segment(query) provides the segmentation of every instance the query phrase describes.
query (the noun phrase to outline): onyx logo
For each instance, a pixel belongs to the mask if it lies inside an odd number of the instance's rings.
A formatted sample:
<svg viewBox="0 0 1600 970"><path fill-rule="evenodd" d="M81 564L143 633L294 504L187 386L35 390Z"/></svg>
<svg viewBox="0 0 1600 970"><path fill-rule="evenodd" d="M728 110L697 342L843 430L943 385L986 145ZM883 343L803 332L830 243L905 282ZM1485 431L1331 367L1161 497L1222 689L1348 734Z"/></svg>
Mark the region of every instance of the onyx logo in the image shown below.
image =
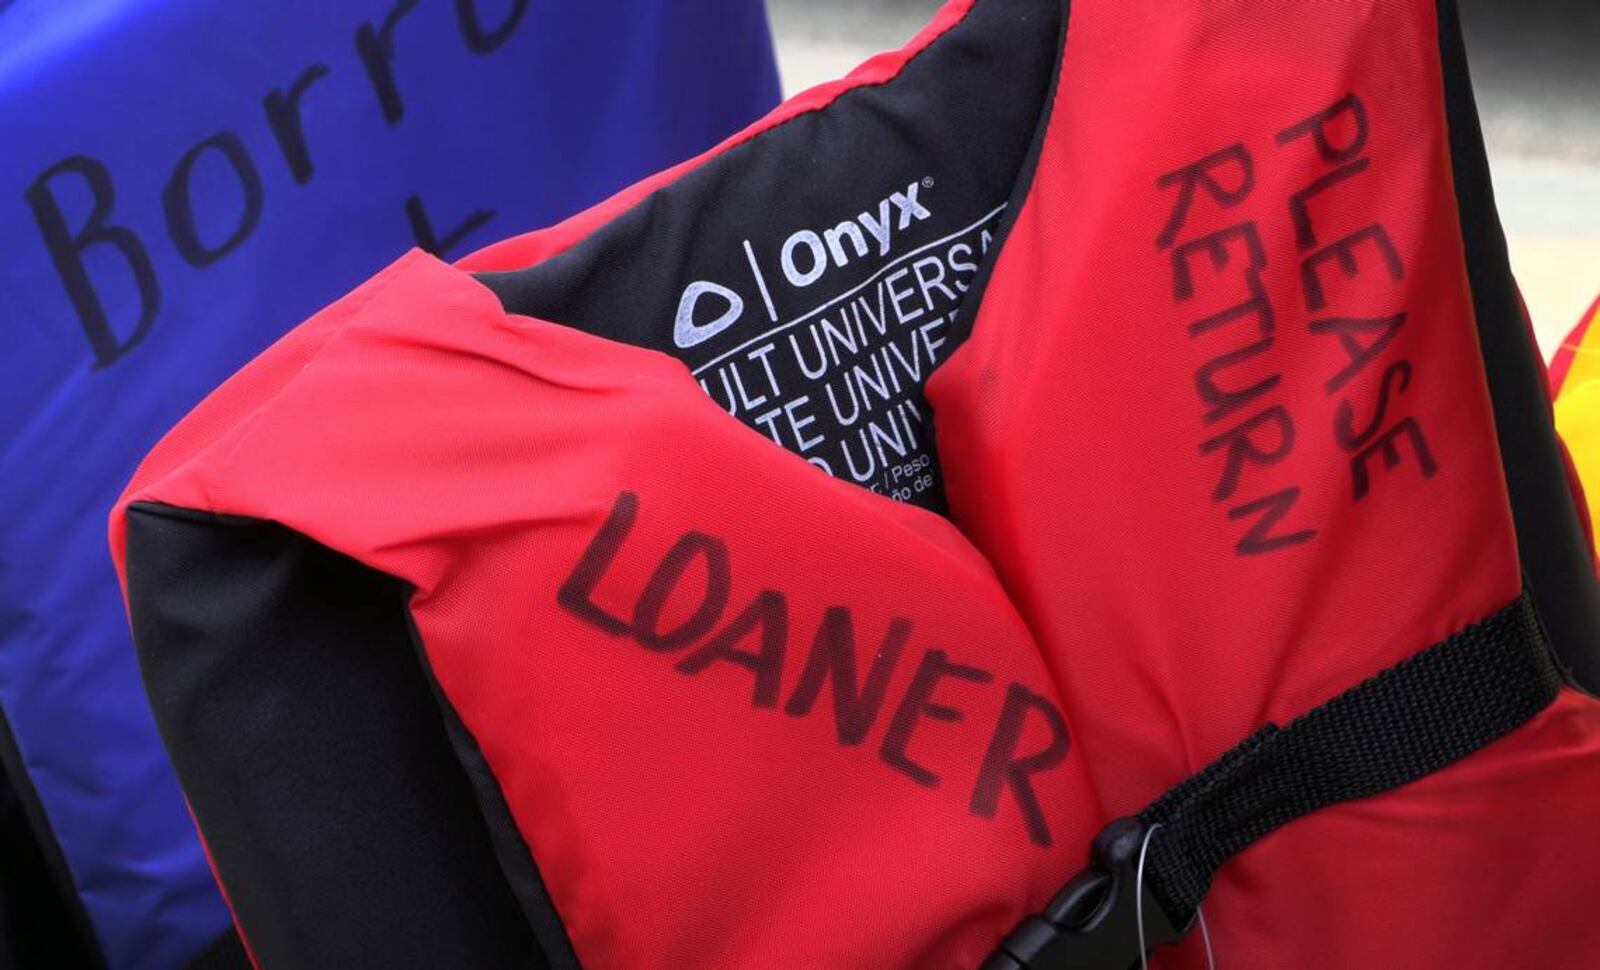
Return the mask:
<svg viewBox="0 0 1600 970"><path fill-rule="evenodd" d="M853 260L888 257L894 249L896 240L916 223L930 219L934 214L921 202L919 193L934 186L933 178L924 178L884 197L875 207L822 230L802 229L791 234L779 248L779 265L785 278L794 288L805 289L821 281L831 269L849 266ZM746 303L737 291L716 282L701 280L688 284L680 299L674 326L674 343L681 349L692 348L722 333L742 318ZM777 318L770 291L751 242L747 239L743 244L755 282L775 323Z"/></svg>
<svg viewBox="0 0 1600 970"><path fill-rule="evenodd" d="M744 310L744 300L734 291L719 284L707 281L695 281L688 286L681 297L674 328L674 343L681 349L691 348L715 336L730 327L742 317ZM722 300L724 304L722 313L705 324L697 324L694 319L702 298L710 295Z"/></svg>
<svg viewBox="0 0 1600 970"><path fill-rule="evenodd" d="M877 243L877 256L887 258L893 247L894 234L909 229L914 222L928 219L933 214L917 200L922 183L914 182L903 192L895 192L880 202L876 212L864 212L820 233L807 229L792 234L784 243L781 252L781 263L784 274L792 285L803 288L818 282L830 268L847 266L852 257L846 246L847 241L857 258L867 256L870 252L868 236Z"/></svg>

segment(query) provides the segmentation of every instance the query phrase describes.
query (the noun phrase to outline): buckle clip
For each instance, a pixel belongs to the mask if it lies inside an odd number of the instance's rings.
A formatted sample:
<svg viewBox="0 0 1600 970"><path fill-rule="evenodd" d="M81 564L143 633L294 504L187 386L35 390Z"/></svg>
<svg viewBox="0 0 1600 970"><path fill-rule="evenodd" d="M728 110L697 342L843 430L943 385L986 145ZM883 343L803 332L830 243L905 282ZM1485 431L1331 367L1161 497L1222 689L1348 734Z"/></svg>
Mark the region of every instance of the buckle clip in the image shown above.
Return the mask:
<svg viewBox="0 0 1600 970"><path fill-rule="evenodd" d="M1041 914L1026 917L1005 939L979 970L1128 970L1138 966L1142 958L1136 894L1138 860L1150 828L1136 818L1128 817L1111 822L1094 840L1091 865L1067 884ZM1180 941L1194 925L1193 917L1179 928L1154 897L1147 882L1143 887L1143 945L1147 950Z"/></svg>

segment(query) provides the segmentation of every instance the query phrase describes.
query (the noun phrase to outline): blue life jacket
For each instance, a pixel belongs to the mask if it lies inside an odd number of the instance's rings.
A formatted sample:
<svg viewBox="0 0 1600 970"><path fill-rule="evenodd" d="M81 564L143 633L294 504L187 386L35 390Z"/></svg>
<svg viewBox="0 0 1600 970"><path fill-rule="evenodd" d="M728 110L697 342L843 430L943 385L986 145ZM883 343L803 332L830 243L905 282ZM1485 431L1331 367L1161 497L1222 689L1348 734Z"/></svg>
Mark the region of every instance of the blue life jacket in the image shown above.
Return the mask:
<svg viewBox="0 0 1600 970"><path fill-rule="evenodd" d="M228 934L229 921L149 713L105 541L105 518L142 454L213 387L297 322L413 245L455 258L495 239L550 223L710 144L759 116L779 97L768 26L760 0L612 0L538 5L528 0L385 0L220 4L190 0L0 0L0 322L0 508L0 707L15 739L4 760L69 895L75 895L111 970L163 970L184 964Z"/></svg>

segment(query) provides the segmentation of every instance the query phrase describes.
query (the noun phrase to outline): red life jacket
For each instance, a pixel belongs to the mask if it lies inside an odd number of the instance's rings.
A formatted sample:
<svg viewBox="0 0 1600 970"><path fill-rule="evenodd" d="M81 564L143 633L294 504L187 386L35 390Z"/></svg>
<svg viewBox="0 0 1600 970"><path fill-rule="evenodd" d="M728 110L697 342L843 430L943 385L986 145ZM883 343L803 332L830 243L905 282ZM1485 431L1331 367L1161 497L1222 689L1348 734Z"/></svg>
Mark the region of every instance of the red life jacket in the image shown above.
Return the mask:
<svg viewBox="0 0 1600 970"><path fill-rule="evenodd" d="M413 252L290 334L205 401L150 455L112 517L112 539L157 716L242 931L262 966L873 967L1066 966L1061 948L1119 940L1091 966L1129 965L1135 921L1148 944L1179 935L1201 901L1221 966L1270 968L1589 966L1600 941L1586 892L1599 868L1600 706L1561 678L1598 683L1596 585L1494 215L1452 4L1405 0L1313 4L954 0L909 46L796 98L730 142L555 228L506 241L453 266ZM1194 934L1152 958L1167 968L1206 965Z"/></svg>

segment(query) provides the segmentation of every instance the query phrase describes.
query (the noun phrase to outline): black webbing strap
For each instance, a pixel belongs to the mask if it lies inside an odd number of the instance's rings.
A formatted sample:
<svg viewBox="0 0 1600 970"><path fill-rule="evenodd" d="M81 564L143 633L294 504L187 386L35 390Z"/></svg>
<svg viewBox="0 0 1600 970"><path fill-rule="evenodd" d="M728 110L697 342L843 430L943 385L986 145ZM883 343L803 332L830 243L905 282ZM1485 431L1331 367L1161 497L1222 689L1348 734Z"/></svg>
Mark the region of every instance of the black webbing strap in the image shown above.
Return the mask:
<svg viewBox="0 0 1600 970"><path fill-rule="evenodd" d="M1191 916L1224 861L1280 826L1323 807L1388 791L1429 775L1478 750L1525 723L1553 701L1563 680L1526 594L1506 608L1351 689L1280 729L1270 724L1152 804L1137 817L1148 826L1162 826L1150 845L1145 879L1166 912L1181 923Z"/></svg>
<svg viewBox="0 0 1600 970"><path fill-rule="evenodd" d="M1096 841L1093 866L1068 886L1043 914L1025 920L984 967L996 970L1125 970L1139 961L1141 941L1135 926L1134 880L1139 854L1144 852L1144 946L1176 941L1188 927L1216 872L1228 859L1275 829L1323 807L1388 791L1431 774L1480 749L1529 721L1553 701L1564 681L1530 599L1525 594L1502 610L1349 690L1284 727L1268 725L1133 817L1112 824Z"/></svg>

